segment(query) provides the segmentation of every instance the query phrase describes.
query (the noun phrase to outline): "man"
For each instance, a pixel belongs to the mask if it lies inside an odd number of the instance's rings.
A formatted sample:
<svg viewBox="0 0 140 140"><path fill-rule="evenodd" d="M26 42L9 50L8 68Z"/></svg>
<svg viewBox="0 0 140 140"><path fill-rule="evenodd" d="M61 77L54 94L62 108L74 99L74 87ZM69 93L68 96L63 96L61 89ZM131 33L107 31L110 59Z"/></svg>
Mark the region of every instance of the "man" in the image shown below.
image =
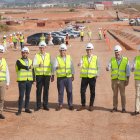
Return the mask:
<svg viewBox="0 0 140 140"><path fill-rule="evenodd" d="M122 113L125 113L126 111L126 101L125 92L125 88L128 84L129 83L130 69L129 62L127 57L122 56L121 51L122 53L122 48L118 45L117 44L114 48L115 57L112 57L107 67L106 68L107 71L111 70L112 87L113 93L113 110L110 112L115 112L117 111L118 103L118 92L120 89L121 101L122 109Z"/></svg>
<svg viewBox="0 0 140 140"><path fill-rule="evenodd" d="M88 84L90 88L90 101L88 110L91 111L93 111L94 108L93 107L95 96L95 91L96 79L98 75L99 71L99 63L98 58L97 56L92 54L92 52L94 48L94 46L90 43L89 42L86 46L86 52L87 54L83 56L82 57L80 63L77 65L81 67L80 76L82 78L81 81L81 86L80 90L81 94L81 102L82 106L78 109L76 110L78 111L82 111L80 110L86 109L86 95L85 95Z"/></svg>
<svg viewBox="0 0 140 140"><path fill-rule="evenodd" d="M88 41L90 42L92 38L92 33L90 29L87 34L88 36Z"/></svg>
<svg viewBox="0 0 140 140"><path fill-rule="evenodd" d="M134 58L132 66L131 71L134 72L135 86L136 93L135 100L135 110L132 114L131 112L131 115L138 115L140 110L140 55L139 55ZM140 53L140 46L138 46L138 49Z"/></svg>
<svg viewBox="0 0 140 140"><path fill-rule="evenodd" d="M17 49L18 38L14 32L12 40L14 45L14 49Z"/></svg>
<svg viewBox="0 0 140 140"><path fill-rule="evenodd" d="M50 83L50 78L53 83L54 77L54 75L52 75L52 64L51 55L48 53L46 53L46 43L44 42L40 42L39 47L39 53L36 54L34 58L33 65L35 70L36 80L36 98L37 106L36 111L40 110L41 108L41 99L42 89L44 90L43 93L43 106L44 110L49 111L48 102L49 87Z"/></svg>
<svg viewBox="0 0 140 140"><path fill-rule="evenodd" d="M23 103L24 94L25 96L25 112L27 113L31 113L33 112L29 109L30 95L31 90L33 81L33 73L32 64L32 60L28 58L29 50L27 47L23 47L25 48L22 48L21 53L22 57L16 61L16 67L17 79L19 91L18 109L18 112L15 114L17 115L21 115Z"/></svg>
<svg viewBox="0 0 140 140"><path fill-rule="evenodd" d="M21 48L21 50L24 46L24 35L20 32L19 40Z"/></svg>
<svg viewBox="0 0 140 140"><path fill-rule="evenodd" d="M102 40L102 28L98 28L98 31L99 39Z"/></svg>
<svg viewBox="0 0 140 140"><path fill-rule="evenodd" d="M84 40L84 33L83 28L80 32L80 38L83 43Z"/></svg>
<svg viewBox="0 0 140 140"><path fill-rule="evenodd" d="M69 109L70 110L74 110L73 104L72 87L72 82L74 79L74 67L72 61L71 56L66 54L67 46L65 44L61 44L59 48L59 53L61 54L57 56L54 63L54 71L56 71L57 79L58 98L58 103L60 104L56 107L56 111L58 111L62 109L63 105L64 89L65 87L66 89L67 94L67 98Z"/></svg>
<svg viewBox="0 0 140 140"><path fill-rule="evenodd" d="M3 113L4 102L5 92L5 86L7 90L8 89L10 81L10 79L8 67L7 63L5 59L4 57L3 59L3 53L5 52L4 47L5 46L0 45L0 119L5 119L5 116L1 113Z"/></svg>
<svg viewBox="0 0 140 140"><path fill-rule="evenodd" d="M7 50L7 38L5 34L3 37L3 45L5 49L6 52Z"/></svg>

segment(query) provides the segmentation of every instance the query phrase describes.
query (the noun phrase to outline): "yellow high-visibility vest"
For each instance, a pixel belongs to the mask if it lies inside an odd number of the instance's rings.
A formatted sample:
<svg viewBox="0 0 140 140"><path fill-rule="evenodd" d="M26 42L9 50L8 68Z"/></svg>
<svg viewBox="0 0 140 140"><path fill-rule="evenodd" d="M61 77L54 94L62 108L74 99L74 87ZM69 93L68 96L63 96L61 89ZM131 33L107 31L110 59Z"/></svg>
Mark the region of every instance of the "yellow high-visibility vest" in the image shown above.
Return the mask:
<svg viewBox="0 0 140 140"><path fill-rule="evenodd" d="M81 31L80 34L80 36L84 36L84 31Z"/></svg>
<svg viewBox="0 0 140 140"><path fill-rule="evenodd" d="M27 80L29 81L33 81L33 76L32 69L26 70L27 69L22 69L18 70L17 64L16 66L17 77L17 81L27 81ZM19 58L20 63L25 66L27 66L27 65L24 60L20 59ZM28 59L28 66L31 66L32 64L32 60L30 59Z"/></svg>
<svg viewBox="0 0 140 140"><path fill-rule="evenodd" d="M0 64L0 81L6 81L6 68L7 64L5 59L3 57Z"/></svg>
<svg viewBox="0 0 140 140"><path fill-rule="evenodd" d="M7 41L4 37L3 42L3 44L6 45L7 43Z"/></svg>
<svg viewBox="0 0 140 140"><path fill-rule="evenodd" d="M51 57L49 53L47 53L46 52L45 57L43 61L41 54L39 53L36 54L37 61L37 65L35 67L35 74L37 75L41 75L50 76L52 71ZM43 66L38 66L41 64Z"/></svg>
<svg viewBox="0 0 140 140"><path fill-rule="evenodd" d="M41 36L40 38L40 42L44 41L45 43L45 36Z"/></svg>
<svg viewBox="0 0 140 140"><path fill-rule="evenodd" d="M18 42L17 36L13 36L12 41L14 42Z"/></svg>
<svg viewBox="0 0 140 140"><path fill-rule="evenodd" d="M58 62L59 67L56 72L58 78L59 77L72 77L71 64L71 59L70 55L66 55L66 60L65 62L61 56L57 56L57 58L56 58Z"/></svg>
<svg viewBox="0 0 140 140"><path fill-rule="evenodd" d="M128 58L126 57L122 57L122 59L120 64L119 66L115 57L114 56L111 60L111 79L112 79L127 80L126 73L126 69L128 61Z"/></svg>
<svg viewBox="0 0 140 140"><path fill-rule="evenodd" d="M97 63L97 56L92 56L90 63L88 60L88 56L86 55L82 57L82 61L83 61L81 70L80 75L81 78L92 78L97 76L97 70L98 72Z"/></svg>
<svg viewBox="0 0 140 140"><path fill-rule="evenodd" d="M135 64L134 77L135 80L140 80L140 56L136 56L135 60Z"/></svg>
<svg viewBox="0 0 140 140"><path fill-rule="evenodd" d="M19 37L20 42L24 42L24 36L23 35Z"/></svg>

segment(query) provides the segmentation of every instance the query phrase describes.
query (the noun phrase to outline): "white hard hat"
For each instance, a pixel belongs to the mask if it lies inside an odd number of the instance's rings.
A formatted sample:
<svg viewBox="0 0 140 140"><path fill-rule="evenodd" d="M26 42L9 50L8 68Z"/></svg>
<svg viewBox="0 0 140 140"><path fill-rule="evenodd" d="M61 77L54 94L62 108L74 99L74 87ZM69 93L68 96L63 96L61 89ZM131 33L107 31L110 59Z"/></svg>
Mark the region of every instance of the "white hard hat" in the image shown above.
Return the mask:
<svg viewBox="0 0 140 140"><path fill-rule="evenodd" d="M122 48L118 45L117 44L114 48L114 51L117 52L122 51Z"/></svg>
<svg viewBox="0 0 140 140"><path fill-rule="evenodd" d="M5 51L5 49L3 45L0 45L0 52L4 53Z"/></svg>
<svg viewBox="0 0 140 140"><path fill-rule="evenodd" d="M39 43L39 47L46 47L48 45L43 41Z"/></svg>
<svg viewBox="0 0 140 140"><path fill-rule="evenodd" d="M6 38L6 35L2 36Z"/></svg>
<svg viewBox="0 0 140 140"><path fill-rule="evenodd" d="M140 46L139 44L138 49L140 52Z"/></svg>
<svg viewBox="0 0 140 140"><path fill-rule="evenodd" d="M29 48L27 47L23 47L21 51L22 52L28 52L29 54Z"/></svg>
<svg viewBox="0 0 140 140"><path fill-rule="evenodd" d="M60 45L59 50L67 50L67 48L66 43L65 45L64 43Z"/></svg>
<svg viewBox="0 0 140 140"><path fill-rule="evenodd" d="M87 49L94 49L94 45L93 47L92 43L87 43L86 48Z"/></svg>

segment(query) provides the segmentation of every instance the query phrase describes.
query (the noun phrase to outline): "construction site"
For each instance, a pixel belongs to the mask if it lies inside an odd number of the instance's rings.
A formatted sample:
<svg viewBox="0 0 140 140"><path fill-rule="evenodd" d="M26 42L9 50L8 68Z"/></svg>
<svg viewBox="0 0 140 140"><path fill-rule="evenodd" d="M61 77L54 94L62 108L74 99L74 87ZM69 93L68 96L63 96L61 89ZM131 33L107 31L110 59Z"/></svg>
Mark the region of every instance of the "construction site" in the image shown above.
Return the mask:
<svg viewBox="0 0 140 140"><path fill-rule="evenodd" d="M137 48L140 44L140 26L129 26L129 20L117 20L120 19L125 19L136 18L140 16L140 11L136 11L132 9L119 10L111 8L102 10L86 8L79 8L72 10L68 8L44 8L42 9L0 9L0 12L3 19L0 22L8 26L7 31L1 31L0 38L4 35L10 36L9 35L14 32L21 32L25 35L25 41L29 35L40 32L47 32L58 31L70 25L83 25L85 34L84 41L80 42L80 38L70 39L70 46L68 46L67 54L70 54L74 63L75 73L75 78L73 82L73 98L74 110L72 111L68 110L66 92L64 95L64 108L60 111L55 111L58 102L57 79L55 75L55 81L50 83L49 96L49 105L50 111L41 110L37 112L34 111L36 103L36 83L33 84L31 92L30 107L33 112L32 114L28 114L23 111L21 116L16 116L15 114L18 108L18 98L19 94L18 87L16 80L15 64L17 59L21 57L20 49L14 51L10 46L3 56L6 58L9 68L10 74L10 85L8 90L6 90L4 108L4 114L6 118L5 120L0 120L0 140L44 140L48 139L49 140L97 140L140 140L140 115L135 116L131 116L130 113L135 111L135 93L134 74L131 73L128 86L126 88L126 113L121 113L121 100L119 95L119 101L118 112L112 113L110 111L113 105L113 93L111 87L111 81L110 72L106 72L106 67L111 57L115 56L113 49L115 45L119 45L123 48L122 55L128 57L130 65L131 64L135 56L140 55ZM78 112L75 110L81 105L80 94L80 70L77 65L81 59L82 55L86 54L85 45L89 42L87 34L87 30L91 30L92 34L91 42L94 46L93 54L97 55L99 57L100 65L100 73L96 83L96 93L94 105L94 110L91 112L85 110ZM59 54L59 45L52 46L47 46L46 51L50 53L53 59ZM33 59L38 50L38 46L33 46L25 42L25 46L29 47L30 51L29 57ZM107 30L107 39L99 39L98 34L98 29L101 28ZM88 106L90 98L90 92L87 88L86 95L86 105Z"/></svg>

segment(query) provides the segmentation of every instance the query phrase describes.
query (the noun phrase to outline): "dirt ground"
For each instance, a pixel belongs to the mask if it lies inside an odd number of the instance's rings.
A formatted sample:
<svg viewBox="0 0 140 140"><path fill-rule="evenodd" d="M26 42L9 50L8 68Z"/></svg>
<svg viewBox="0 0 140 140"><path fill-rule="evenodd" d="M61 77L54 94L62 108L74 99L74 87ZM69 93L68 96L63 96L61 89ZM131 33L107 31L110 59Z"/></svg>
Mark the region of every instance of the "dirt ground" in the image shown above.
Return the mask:
<svg viewBox="0 0 140 140"><path fill-rule="evenodd" d="M92 42L95 48L92 53L95 54L99 57L100 63L100 75L97 80L96 87L96 94L94 106L94 111L92 112L85 110L78 112L76 110L80 105L80 80L79 75L80 69L76 66L80 60L81 56L85 54L85 50L84 46L89 41L86 35L84 42L80 42L79 38L70 40L71 47L68 47L67 53L71 55L74 62L75 70L75 79L73 83L73 101L75 109L74 111L68 111L67 104L66 94L65 92L64 107L61 111L54 111L57 104L58 97L56 83L56 76L54 82L50 84L49 99L49 103L50 111L41 110L37 112L34 112L36 97L35 98L36 86L34 82L31 93L31 101L30 106L33 111L33 114L27 114L23 111L21 116L16 116L15 114L17 111L18 89L16 80L15 67L15 63L18 58L20 58L20 51L15 51L9 48L5 54L9 67L11 79L10 88L6 91L5 102L4 115L6 116L6 120L0 120L0 140L30 140L28 139L37 140L63 140L118 140L140 140L140 115L133 117L129 113L134 111L135 93L134 84L133 73L131 73L130 82L126 90L126 107L127 113L121 113L121 108L120 95L119 98L119 112L113 113L109 112L112 108L112 92L111 87L110 72L106 72L105 68L109 60L113 55L113 49L109 49L104 39L99 41L97 32L99 27L111 28L112 26L117 27L113 25L118 23L102 22L91 22L93 23L86 24L93 32ZM123 48L123 55L128 57L131 63L135 55L139 55L137 51L128 51ZM54 59L58 53L58 46L52 47L48 46L46 50L48 53L49 51ZM38 51L38 47L34 46L29 46L30 50L29 57L33 59L34 55ZM111 40L111 47L118 43L113 38L109 36ZM19 30L21 29L25 31L27 26L17 26L16 29ZM87 107L89 103L89 89L87 89ZM94 15L91 10L87 10L87 14L84 13L83 16L89 15L89 13ZM30 26L30 31L34 31L35 30L34 26ZM81 13L77 13L77 15L72 15L79 17L83 12ZM100 17L104 12L97 12ZM108 15L112 14L112 12L105 12L109 14ZM69 18L70 14L65 17ZM53 15L55 19L57 15ZM124 28L128 28L125 25ZM49 29L46 27L47 31ZM29 32L26 34L31 34Z"/></svg>

